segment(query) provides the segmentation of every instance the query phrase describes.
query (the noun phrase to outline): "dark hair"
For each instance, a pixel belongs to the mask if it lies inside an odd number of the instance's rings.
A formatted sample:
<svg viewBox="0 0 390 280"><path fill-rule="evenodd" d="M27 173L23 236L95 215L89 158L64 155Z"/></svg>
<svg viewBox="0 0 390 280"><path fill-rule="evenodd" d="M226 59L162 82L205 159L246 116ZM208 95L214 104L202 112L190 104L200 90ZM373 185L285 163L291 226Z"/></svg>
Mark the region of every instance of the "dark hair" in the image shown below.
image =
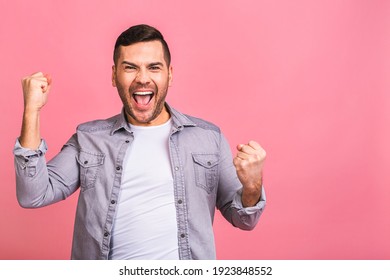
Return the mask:
<svg viewBox="0 0 390 280"><path fill-rule="evenodd" d="M136 43L143 42L155 41L156 40L161 42L163 47L164 53L164 57L168 66L169 66L171 61L171 57L170 52L168 46L161 33L155 28L144 24L132 26L121 34L117 39L115 45L113 57L115 65L119 56L119 46L128 46Z"/></svg>

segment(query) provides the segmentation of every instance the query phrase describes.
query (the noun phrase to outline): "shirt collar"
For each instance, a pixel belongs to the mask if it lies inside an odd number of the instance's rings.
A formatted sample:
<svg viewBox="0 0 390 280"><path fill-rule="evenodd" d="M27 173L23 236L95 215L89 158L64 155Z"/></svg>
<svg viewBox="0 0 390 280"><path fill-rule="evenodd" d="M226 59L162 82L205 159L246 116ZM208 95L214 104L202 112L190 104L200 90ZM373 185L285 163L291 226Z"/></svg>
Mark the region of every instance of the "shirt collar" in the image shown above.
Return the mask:
<svg viewBox="0 0 390 280"><path fill-rule="evenodd" d="M196 126L196 124L185 115L183 114L171 107L166 103L166 107L170 114L173 122L173 125L176 130L180 130L184 128L185 127L192 126Z"/></svg>

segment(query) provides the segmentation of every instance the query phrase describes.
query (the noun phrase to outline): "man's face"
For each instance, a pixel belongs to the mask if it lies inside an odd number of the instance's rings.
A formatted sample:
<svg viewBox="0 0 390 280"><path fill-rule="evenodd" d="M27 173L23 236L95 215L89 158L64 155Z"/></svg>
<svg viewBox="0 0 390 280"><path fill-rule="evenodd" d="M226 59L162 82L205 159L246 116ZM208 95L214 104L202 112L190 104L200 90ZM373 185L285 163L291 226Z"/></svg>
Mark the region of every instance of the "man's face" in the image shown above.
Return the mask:
<svg viewBox="0 0 390 280"><path fill-rule="evenodd" d="M152 41L148 42L142 42L126 46L120 46L119 50L120 54L115 66L112 67L112 80L113 86L117 87L118 92L124 106L128 120L132 125L149 126L163 124L170 118L169 114L164 105L168 88L172 81L172 67L168 66L164 58L164 52L161 42L157 41Z"/></svg>

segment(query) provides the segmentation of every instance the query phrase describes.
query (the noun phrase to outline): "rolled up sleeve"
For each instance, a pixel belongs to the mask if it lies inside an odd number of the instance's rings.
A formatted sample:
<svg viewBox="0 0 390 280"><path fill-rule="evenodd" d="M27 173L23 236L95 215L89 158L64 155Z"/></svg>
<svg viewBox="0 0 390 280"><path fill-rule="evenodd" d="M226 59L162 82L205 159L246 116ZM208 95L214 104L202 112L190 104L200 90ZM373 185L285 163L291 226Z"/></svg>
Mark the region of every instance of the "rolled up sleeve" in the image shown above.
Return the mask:
<svg viewBox="0 0 390 280"><path fill-rule="evenodd" d="M16 191L17 199L20 205L25 208L36 208L41 207L63 200L77 189L78 179L78 168L75 159L75 149L66 144L59 154L46 164L45 155L47 151L46 141L42 140L39 146L36 150L29 149L22 147L18 139L17 139L13 150L16 180ZM72 170L74 172L66 173L64 171ZM73 174L71 179L66 174Z"/></svg>
<svg viewBox="0 0 390 280"><path fill-rule="evenodd" d="M254 228L258 221L265 207L266 203L266 198L264 186L262 186L262 190L261 197L258 203L251 207L244 207L241 200L242 194L242 189L237 191L232 203L231 206L234 210L232 213L232 223L236 226L246 230L250 230Z"/></svg>

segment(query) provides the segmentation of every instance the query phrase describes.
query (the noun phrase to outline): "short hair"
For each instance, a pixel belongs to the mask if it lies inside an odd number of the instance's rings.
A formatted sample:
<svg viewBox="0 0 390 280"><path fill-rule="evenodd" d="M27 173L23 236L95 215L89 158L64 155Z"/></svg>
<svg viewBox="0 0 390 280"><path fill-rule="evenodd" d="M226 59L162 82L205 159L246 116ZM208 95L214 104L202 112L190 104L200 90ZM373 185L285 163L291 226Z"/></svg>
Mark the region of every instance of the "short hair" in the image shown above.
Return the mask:
<svg viewBox="0 0 390 280"><path fill-rule="evenodd" d="M113 57L115 66L119 56L119 46L128 46L137 43L141 42L158 41L162 44L164 52L164 57L168 66L170 66L171 61L171 57L170 53L169 48L163 36L160 31L153 27L145 24L136 25L131 27L123 32L117 39L115 45Z"/></svg>

